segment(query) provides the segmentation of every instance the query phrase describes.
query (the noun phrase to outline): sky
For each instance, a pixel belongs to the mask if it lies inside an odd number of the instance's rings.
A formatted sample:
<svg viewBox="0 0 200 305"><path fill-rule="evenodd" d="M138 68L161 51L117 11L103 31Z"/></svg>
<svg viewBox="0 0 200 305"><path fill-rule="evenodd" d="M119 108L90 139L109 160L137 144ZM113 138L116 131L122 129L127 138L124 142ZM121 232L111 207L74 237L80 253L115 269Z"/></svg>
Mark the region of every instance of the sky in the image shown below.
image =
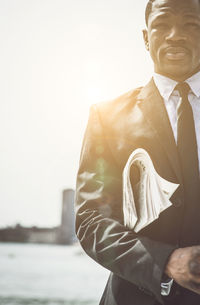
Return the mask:
<svg viewBox="0 0 200 305"><path fill-rule="evenodd" d="M144 11L147 0L38 0L0 0L0 88L0 227L9 226L19 223L25 226L36 225L42 227L59 225L61 216L62 196L62 190L75 187L81 144L88 117L90 105L102 101L112 99L129 90L147 83L152 74L153 68L150 57L144 46L142 35L142 30L145 26L144 21Z"/></svg>

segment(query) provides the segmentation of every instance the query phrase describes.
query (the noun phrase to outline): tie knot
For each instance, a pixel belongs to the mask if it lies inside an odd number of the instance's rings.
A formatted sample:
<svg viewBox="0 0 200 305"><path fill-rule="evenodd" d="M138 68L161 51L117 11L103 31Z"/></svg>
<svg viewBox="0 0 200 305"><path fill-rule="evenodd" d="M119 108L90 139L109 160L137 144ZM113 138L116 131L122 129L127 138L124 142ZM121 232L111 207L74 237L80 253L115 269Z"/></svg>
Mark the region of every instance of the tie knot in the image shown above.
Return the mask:
<svg viewBox="0 0 200 305"><path fill-rule="evenodd" d="M188 97L188 94L190 90L190 85L189 87L188 83L184 82L181 82L177 84L175 88L177 90L178 90L181 97Z"/></svg>

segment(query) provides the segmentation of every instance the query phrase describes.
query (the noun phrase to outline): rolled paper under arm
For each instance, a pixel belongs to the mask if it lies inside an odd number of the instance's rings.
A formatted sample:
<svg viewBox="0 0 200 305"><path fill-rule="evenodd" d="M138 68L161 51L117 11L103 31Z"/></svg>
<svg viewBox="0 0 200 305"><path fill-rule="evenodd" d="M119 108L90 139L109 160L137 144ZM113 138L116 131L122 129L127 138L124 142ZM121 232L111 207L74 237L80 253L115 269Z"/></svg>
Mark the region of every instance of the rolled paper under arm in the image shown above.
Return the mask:
<svg viewBox="0 0 200 305"><path fill-rule="evenodd" d="M178 187L180 185L168 181L159 176L154 167L151 159L148 153L143 148L138 148L130 155L128 160L124 168L123 173L123 204L124 224L128 227L134 230L136 233L151 223L159 217L160 213L172 205L170 201L171 197ZM134 194L133 192L131 183L130 178L130 171L132 164L138 167L140 174L140 179ZM137 200L137 207L136 204L136 198Z"/></svg>

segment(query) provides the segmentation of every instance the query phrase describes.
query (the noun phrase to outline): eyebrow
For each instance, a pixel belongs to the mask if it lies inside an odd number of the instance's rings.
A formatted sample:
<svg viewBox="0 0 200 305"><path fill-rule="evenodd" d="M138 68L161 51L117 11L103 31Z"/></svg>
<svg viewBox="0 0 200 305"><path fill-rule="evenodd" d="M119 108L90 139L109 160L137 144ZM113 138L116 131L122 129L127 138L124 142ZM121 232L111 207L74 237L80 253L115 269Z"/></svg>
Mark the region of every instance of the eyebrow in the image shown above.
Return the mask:
<svg viewBox="0 0 200 305"><path fill-rule="evenodd" d="M182 15L186 18L191 18L194 19L192 18L200 19L200 13L199 15L193 14L184 14L186 15Z"/></svg>

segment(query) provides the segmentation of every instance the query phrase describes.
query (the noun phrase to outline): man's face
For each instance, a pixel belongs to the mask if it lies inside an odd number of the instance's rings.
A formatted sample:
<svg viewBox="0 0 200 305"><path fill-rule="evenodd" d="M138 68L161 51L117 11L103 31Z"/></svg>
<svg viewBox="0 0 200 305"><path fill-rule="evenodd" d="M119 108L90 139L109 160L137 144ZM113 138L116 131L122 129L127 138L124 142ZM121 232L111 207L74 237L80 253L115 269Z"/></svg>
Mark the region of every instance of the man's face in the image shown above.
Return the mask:
<svg viewBox="0 0 200 305"><path fill-rule="evenodd" d="M147 30L143 31L146 47L149 51L154 63L154 70L158 73L169 77L179 81L185 80L200 69L200 5L198 0L156 0L153 4L152 11L149 17Z"/></svg>

